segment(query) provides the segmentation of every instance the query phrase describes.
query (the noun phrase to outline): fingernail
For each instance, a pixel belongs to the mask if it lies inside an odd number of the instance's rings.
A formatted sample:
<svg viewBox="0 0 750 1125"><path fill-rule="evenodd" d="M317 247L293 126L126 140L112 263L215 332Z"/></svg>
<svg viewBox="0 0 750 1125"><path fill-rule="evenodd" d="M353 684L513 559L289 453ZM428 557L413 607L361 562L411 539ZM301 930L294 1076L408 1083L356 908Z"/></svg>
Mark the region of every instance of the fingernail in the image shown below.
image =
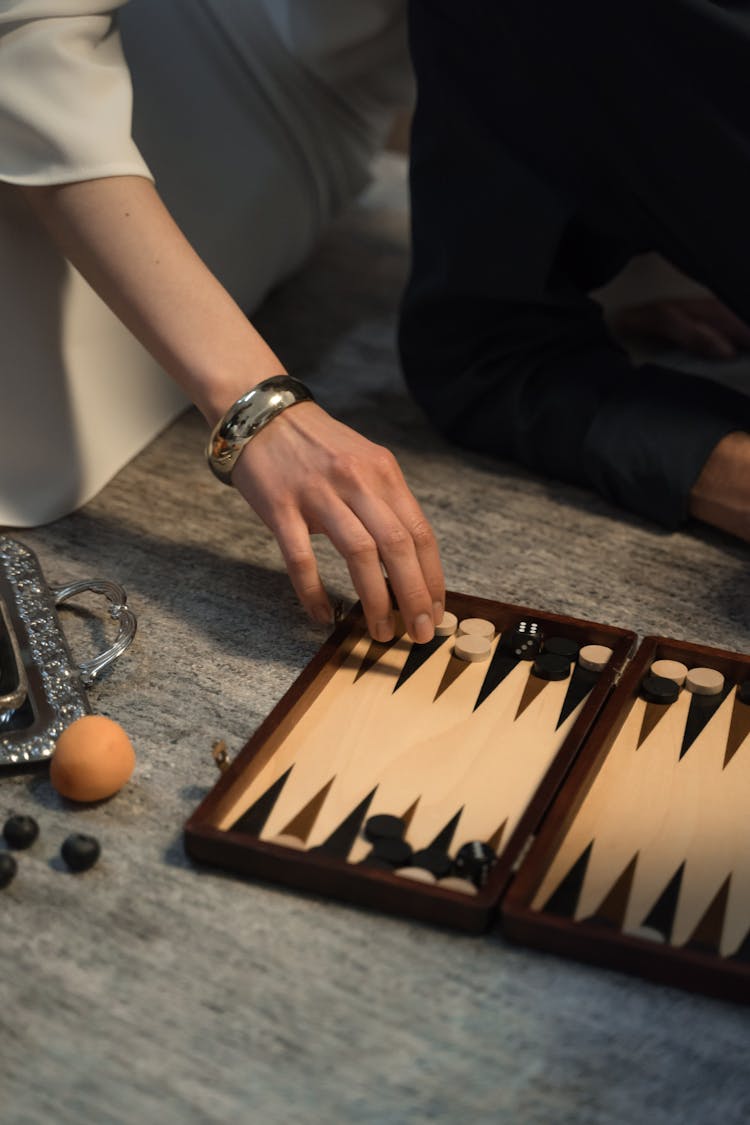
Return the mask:
<svg viewBox="0 0 750 1125"><path fill-rule="evenodd" d="M313 608L312 615L313 619L320 624L327 625L333 624L334 619L332 610L330 606L322 605L318 605Z"/></svg>
<svg viewBox="0 0 750 1125"><path fill-rule="evenodd" d="M442 621L444 614L444 606L442 602L436 601L433 604L433 616L434 624L437 625Z"/></svg>
<svg viewBox="0 0 750 1125"><path fill-rule="evenodd" d="M425 643L430 641L434 635L434 624L432 618L427 614L421 614L415 619L412 634L417 643Z"/></svg>
<svg viewBox="0 0 750 1125"><path fill-rule="evenodd" d="M395 624L392 614L390 616L377 622L374 631L374 639L380 642L384 643L392 639L395 631Z"/></svg>

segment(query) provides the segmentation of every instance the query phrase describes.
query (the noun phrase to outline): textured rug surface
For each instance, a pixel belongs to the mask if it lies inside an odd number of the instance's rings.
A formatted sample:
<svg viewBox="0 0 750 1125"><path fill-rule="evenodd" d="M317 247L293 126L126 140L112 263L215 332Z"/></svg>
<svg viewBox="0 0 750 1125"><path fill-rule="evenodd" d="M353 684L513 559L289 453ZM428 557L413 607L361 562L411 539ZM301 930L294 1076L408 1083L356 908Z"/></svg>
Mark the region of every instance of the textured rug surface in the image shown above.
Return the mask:
<svg viewBox="0 0 750 1125"><path fill-rule="evenodd" d="M0 778L0 815L25 811L39 818L42 837L19 860L19 876L1 896L0 1119L3 1125L145 1123L427 1123L738 1123L750 1120L748 1010L507 944L497 936L471 938L194 867L184 854L181 826L216 779L210 743L220 735L235 753L310 659L323 638L303 621L270 536L235 495L212 480L202 460L204 425L191 411L134 461L84 510L51 526L17 536L37 551L50 581L109 575L125 584L141 625L134 647L92 695L94 707L124 723L138 751L137 772L120 796L98 806L74 808L56 796L42 772ZM379 189L335 228L310 266L270 300L261 324L292 367L341 418L392 448L439 534L451 589L743 651L750 651L748 548L696 525L668 535L581 491L453 450L432 432L405 392L393 353L394 314L407 263L402 171L397 162L383 164ZM73 830L91 831L103 841L102 861L85 876L66 875L55 858L62 838ZM82 658L103 641L97 618L80 612L65 617L75 649ZM344 566L322 542L319 563L333 594L351 597Z"/></svg>

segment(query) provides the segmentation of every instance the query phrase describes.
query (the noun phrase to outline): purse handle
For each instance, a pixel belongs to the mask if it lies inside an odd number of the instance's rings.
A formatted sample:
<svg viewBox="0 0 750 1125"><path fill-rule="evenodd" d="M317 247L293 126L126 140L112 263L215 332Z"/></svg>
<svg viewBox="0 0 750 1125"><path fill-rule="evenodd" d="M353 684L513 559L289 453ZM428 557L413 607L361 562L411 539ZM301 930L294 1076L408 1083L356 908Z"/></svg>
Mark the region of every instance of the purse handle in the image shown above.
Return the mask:
<svg viewBox="0 0 750 1125"><path fill-rule="evenodd" d="M119 623L118 634L113 644L99 655L78 665L78 670L83 683L87 687L91 686L98 676L124 653L132 642L136 634L137 622L135 615L127 604L127 595L125 589L117 583L107 580L84 580L57 587L50 586L50 590L56 607L86 591L102 595L107 599L109 615Z"/></svg>

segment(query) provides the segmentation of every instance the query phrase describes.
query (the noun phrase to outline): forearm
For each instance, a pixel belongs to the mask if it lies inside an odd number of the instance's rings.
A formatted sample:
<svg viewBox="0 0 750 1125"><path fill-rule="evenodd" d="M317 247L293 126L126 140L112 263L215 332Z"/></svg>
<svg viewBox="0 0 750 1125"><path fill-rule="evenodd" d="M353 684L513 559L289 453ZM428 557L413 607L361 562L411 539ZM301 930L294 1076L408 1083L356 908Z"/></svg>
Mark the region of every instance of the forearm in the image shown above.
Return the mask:
<svg viewBox="0 0 750 1125"><path fill-rule="evenodd" d="M259 381L285 369L224 288L198 257L167 211L152 183L143 177L123 176L45 187L19 188L61 251L194 402L212 425L235 400Z"/></svg>
<svg viewBox="0 0 750 1125"><path fill-rule="evenodd" d="M690 494L690 513L695 517L743 539L750 540L750 434L743 432L734 432L727 435L714 449L703 468Z"/></svg>

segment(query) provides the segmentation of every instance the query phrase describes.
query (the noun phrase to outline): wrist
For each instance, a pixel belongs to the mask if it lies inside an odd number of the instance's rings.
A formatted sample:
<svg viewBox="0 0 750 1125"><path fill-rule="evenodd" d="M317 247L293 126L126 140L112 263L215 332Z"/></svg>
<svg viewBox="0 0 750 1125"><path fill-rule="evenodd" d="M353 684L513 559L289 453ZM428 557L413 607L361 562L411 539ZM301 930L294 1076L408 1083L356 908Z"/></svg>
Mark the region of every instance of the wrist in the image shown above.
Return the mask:
<svg viewBox="0 0 750 1125"><path fill-rule="evenodd" d="M211 376L195 381L191 398L206 420L212 430L240 398L268 378L287 373L285 368L272 353L260 362L239 365L236 369L225 371L218 375L214 371Z"/></svg>
<svg viewBox="0 0 750 1125"><path fill-rule="evenodd" d="M733 432L726 435L716 446L707 460L690 493L689 509L691 516L744 539L750 538L750 434L743 432Z"/></svg>
<svg viewBox="0 0 750 1125"><path fill-rule="evenodd" d="M232 473L244 448L267 425L290 407L298 404L314 402L313 396L306 386L285 373L276 375L262 381L235 401L214 426L206 450L206 455L210 469L221 482L228 485L232 484Z"/></svg>

